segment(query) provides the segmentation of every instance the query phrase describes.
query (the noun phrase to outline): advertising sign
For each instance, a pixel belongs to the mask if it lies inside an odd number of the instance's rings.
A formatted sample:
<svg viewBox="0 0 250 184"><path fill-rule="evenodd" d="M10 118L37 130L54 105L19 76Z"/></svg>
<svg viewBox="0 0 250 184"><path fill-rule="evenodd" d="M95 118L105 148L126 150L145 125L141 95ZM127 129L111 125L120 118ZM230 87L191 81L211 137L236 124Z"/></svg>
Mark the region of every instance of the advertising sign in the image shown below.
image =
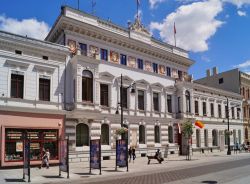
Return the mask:
<svg viewBox="0 0 250 184"><path fill-rule="evenodd" d="M116 153L116 160L117 166L122 167L126 167L127 165L127 145L126 140L117 140Z"/></svg>
<svg viewBox="0 0 250 184"><path fill-rule="evenodd" d="M90 167L94 169L100 169L101 163L101 151L100 147L101 147L100 143L100 139L96 140L91 140L90 143Z"/></svg>

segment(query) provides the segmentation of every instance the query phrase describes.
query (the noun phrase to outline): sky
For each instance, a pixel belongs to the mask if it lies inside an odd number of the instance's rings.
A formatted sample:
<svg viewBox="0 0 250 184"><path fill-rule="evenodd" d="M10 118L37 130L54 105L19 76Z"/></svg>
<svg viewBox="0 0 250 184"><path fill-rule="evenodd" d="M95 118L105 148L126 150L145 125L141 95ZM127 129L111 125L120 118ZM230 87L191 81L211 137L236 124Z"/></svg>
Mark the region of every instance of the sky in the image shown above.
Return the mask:
<svg viewBox="0 0 250 184"><path fill-rule="evenodd" d="M170 44L174 45L174 22L176 30L176 46L189 51L189 57L196 62L190 69L188 73L193 74L195 80L204 77L207 69L211 69L216 66L220 72L238 68L242 71L250 74L250 0L138 0L140 4L139 8L139 12L142 22L154 37ZM60 13L60 9L62 5L67 5L77 9L78 5L78 0L1 0L0 11L0 30L6 31L39 39L44 39ZM114 23L127 28L127 21L133 22L136 14L136 0L79 0L80 5L79 9L87 13L91 13L105 20L110 20ZM96 3L92 10L92 1Z"/></svg>

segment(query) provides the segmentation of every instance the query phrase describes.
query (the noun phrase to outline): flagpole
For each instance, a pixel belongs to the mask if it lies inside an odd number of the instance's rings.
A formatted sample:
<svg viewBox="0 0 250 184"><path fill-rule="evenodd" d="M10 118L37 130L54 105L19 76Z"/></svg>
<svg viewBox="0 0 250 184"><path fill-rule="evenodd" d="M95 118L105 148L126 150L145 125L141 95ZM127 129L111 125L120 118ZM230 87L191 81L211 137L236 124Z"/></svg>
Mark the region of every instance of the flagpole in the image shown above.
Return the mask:
<svg viewBox="0 0 250 184"><path fill-rule="evenodd" d="M139 0L137 0L137 19L139 19L139 13L138 15L139 7Z"/></svg>
<svg viewBox="0 0 250 184"><path fill-rule="evenodd" d="M78 1L78 9L79 11L79 7L80 3L79 0Z"/></svg>
<svg viewBox="0 0 250 184"><path fill-rule="evenodd" d="M176 32L175 21L174 23L174 36L175 46L176 48Z"/></svg>

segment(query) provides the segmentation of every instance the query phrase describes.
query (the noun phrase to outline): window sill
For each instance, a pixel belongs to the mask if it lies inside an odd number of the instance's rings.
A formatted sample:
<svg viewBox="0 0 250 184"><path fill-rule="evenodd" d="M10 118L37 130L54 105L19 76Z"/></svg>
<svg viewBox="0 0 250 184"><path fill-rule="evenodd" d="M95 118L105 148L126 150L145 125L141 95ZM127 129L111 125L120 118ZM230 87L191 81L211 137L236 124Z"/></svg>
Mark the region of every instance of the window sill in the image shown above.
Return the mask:
<svg viewBox="0 0 250 184"><path fill-rule="evenodd" d="M94 103L89 101L83 101L82 103L83 105L87 105L94 106Z"/></svg>

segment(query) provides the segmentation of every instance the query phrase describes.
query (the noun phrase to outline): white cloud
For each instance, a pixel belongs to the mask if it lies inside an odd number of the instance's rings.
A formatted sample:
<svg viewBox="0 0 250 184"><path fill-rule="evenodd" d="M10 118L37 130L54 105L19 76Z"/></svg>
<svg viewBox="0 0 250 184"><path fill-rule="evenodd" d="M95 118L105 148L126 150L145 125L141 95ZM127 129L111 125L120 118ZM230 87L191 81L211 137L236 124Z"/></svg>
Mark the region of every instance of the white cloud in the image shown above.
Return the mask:
<svg viewBox="0 0 250 184"><path fill-rule="evenodd" d="M238 10L237 12L239 16L246 16L247 15L246 12Z"/></svg>
<svg viewBox="0 0 250 184"><path fill-rule="evenodd" d="M221 1L231 3L235 5L239 8L240 8L244 5L250 5L250 0L223 0Z"/></svg>
<svg viewBox="0 0 250 184"><path fill-rule="evenodd" d="M222 10L222 2L219 0L206 0L208 1L196 2L191 4L185 5L180 6L176 11L166 16L166 18L161 22L150 22L150 28L151 32L158 30L160 34L161 39L171 44L174 44L174 34L173 27L175 21L176 27L177 32L176 37L177 46L190 51L196 52L200 52L208 50L208 40L216 33L217 29L221 26L223 22L216 19L216 17Z"/></svg>
<svg viewBox="0 0 250 184"><path fill-rule="evenodd" d="M250 67L250 60L248 60L240 64L233 66L236 68L243 68L248 69L246 68Z"/></svg>
<svg viewBox="0 0 250 184"><path fill-rule="evenodd" d="M34 38L40 39L44 39L47 35L50 29L48 25L48 24L43 21L39 21L35 18L26 19L20 20L15 19L6 17L7 16L0 15L0 29L4 31L11 32L15 34L17 34Z"/></svg>
<svg viewBox="0 0 250 184"><path fill-rule="evenodd" d="M143 16L143 13L141 9L138 10L138 15L141 20ZM137 16L137 12L134 16L135 20Z"/></svg>
<svg viewBox="0 0 250 184"><path fill-rule="evenodd" d="M156 7L156 5L165 1L167 0L149 0L150 8L152 9Z"/></svg>

